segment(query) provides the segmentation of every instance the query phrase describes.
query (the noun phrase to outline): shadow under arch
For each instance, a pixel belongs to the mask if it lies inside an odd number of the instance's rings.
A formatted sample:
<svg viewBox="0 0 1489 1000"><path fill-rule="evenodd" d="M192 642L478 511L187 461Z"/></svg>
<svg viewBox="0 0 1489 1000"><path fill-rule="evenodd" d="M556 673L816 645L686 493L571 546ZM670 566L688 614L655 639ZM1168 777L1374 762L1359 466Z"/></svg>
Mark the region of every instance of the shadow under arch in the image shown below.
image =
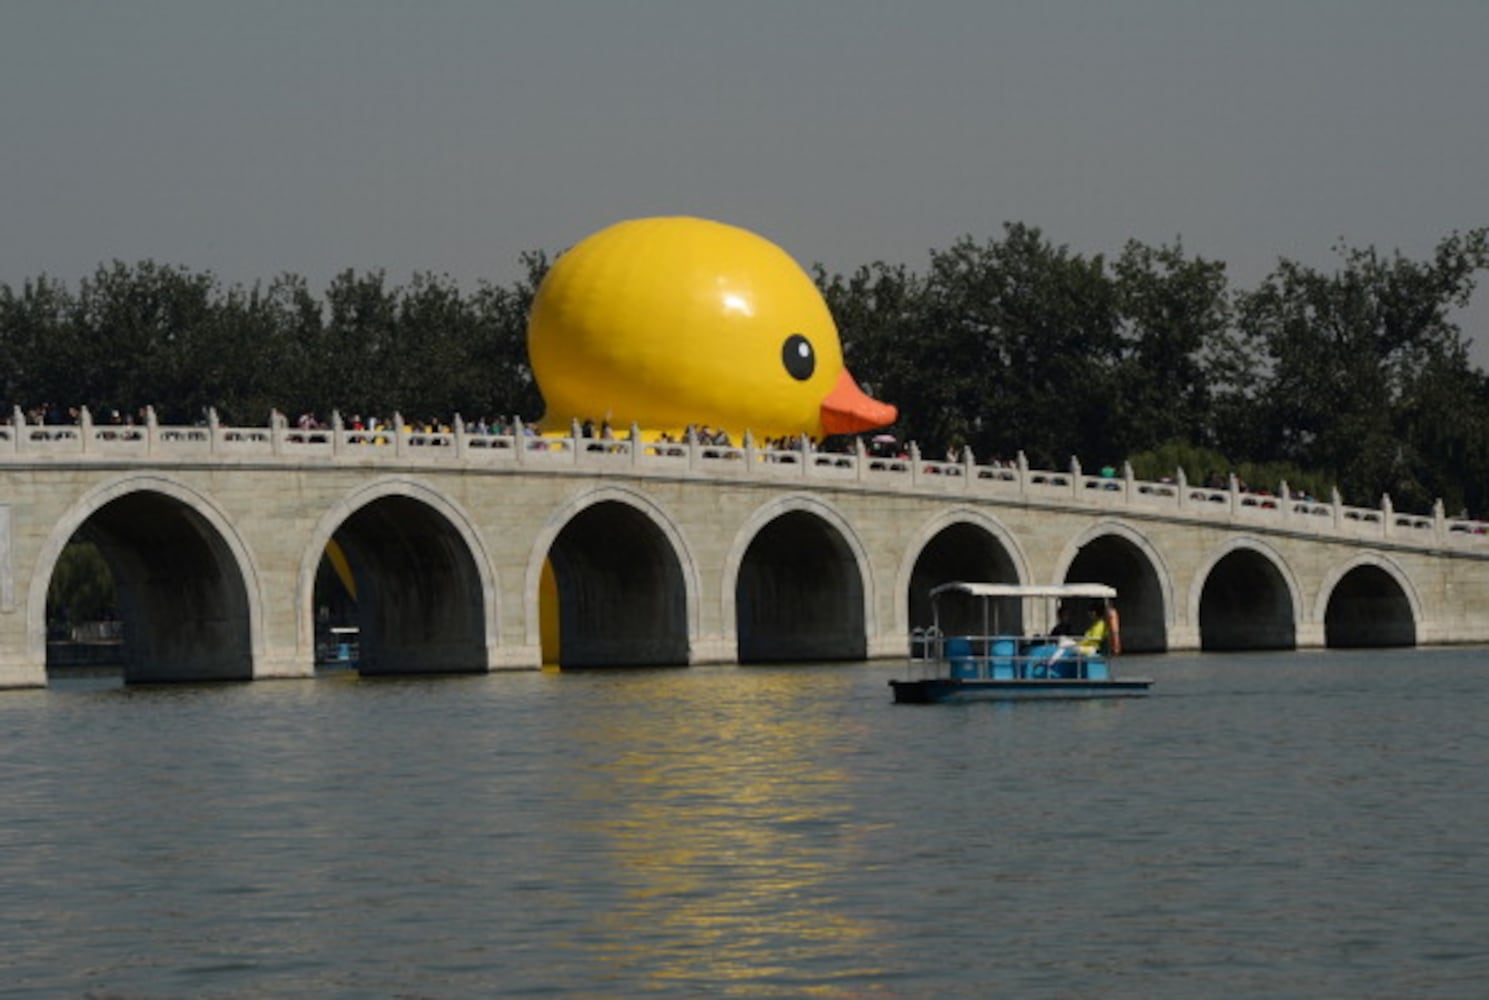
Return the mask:
<svg viewBox="0 0 1489 1000"><path fill-rule="evenodd" d="M653 500L638 492L615 486L586 490L556 512L535 542L525 586L529 643L548 647L539 630L544 615L542 578L545 561L551 568L556 608L556 648L542 648L544 661L568 668L688 665L696 631L698 585L695 562L674 522Z"/></svg>
<svg viewBox="0 0 1489 1000"><path fill-rule="evenodd" d="M1107 520L1093 525L1073 538L1062 553L1056 575L1055 583L1102 583L1114 587L1118 595L1114 603L1119 613L1122 651L1126 653L1163 652L1167 650L1168 629L1173 613L1171 575L1161 554L1141 532L1121 521Z"/></svg>
<svg viewBox="0 0 1489 1000"><path fill-rule="evenodd" d="M263 607L259 571L228 516L203 494L172 478L148 474L125 476L89 491L59 520L40 551L28 598L28 648L37 663L46 660L46 606L50 582L64 547L76 536L95 543L112 573L123 631L122 662L125 683L250 680L263 649L258 627Z"/></svg>
<svg viewBox="0 0 1489 1000"><path fill-rule="evenodd" d="M734 622L738 663L754 663L865 660L867 653L867 636L872 627L872 576L864 547L840 512L818 498L795 495L778 498L759 507L740 531L724 567L725 620Z"/></svg>
<svg viewBox="0 0 1489 1000"><path fill-rule="evenodd" d="M470 518L445 495L418 481L396 477L377 480L358 488L325 514L313 532L301 560L297 583L298 634L301 650L314 650L317 609L317 579L326 580L327 545L333 541L343 554L355 586L353 619L359 631L357 670L367 675L483 672L489 668L497 639L496 582L488 555Z"/></svg>
<svg viewBox="0 0 1489 1000"><path fill-rule="evenodd" d="M1225 543L1196 574L1191 598L1192 618L1200 629L1200 648L1204 651L1235 651L1297 648L1296 629L1302 613L1298 585L1290 569L1279 553L1263 542L1250 536L1240 536Z"/></svg>
<svg viewBox="0 0 1489 1000"><path fill-rule="evenodd" d="M942 512L922 527L908 547L909 557L902 564L896 592L904 598L896 602L897 631L908 638L912 630L932 625L930 590L939 584L955 581L1025 584L1028 580L1028 561L1015 536L993 517L969 507ZM942 629L948 633L981 631L981 610L974 599L961 602L943 598L941 611ZM1023 629L1021 601L1012 600L999 610L999 620L1014 630Z"/></svg>
<svg viewBox="0 0 1489 1000"><path fill-rule="evenodd" d="M1417 645L1417 623L1422 620L1419 597L1406 574L1392 561L1376 554L1362 554L1329 575L1320 591L1316 618L1325 622L1325 646L1332 648L1351 648L1413 646Z"/></svg>

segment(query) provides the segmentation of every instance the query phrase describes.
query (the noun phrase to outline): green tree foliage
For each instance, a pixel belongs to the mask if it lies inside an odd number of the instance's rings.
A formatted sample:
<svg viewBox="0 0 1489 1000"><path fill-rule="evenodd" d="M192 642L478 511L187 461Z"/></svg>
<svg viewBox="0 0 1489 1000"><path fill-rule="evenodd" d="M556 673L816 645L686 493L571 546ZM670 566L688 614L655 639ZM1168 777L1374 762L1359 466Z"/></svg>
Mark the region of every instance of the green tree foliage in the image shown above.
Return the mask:
<svg viewBox="0 0 1489 1000"><path fill-rule="evenodd" d="M1202 445L1216 445L1221 434L1216 424L1219 401L1248 366L1235 358L1237 346L1230 335L1231 305L1224 264L1186 257L1180 245L1156 248L1129 241L1110 272L1123 344L1115 372L1113 437L1126 448L1140 448L1164 441L1183 440Z"/></svg>
<svg viewBox="0 0 1489 1000"><path fill-rule="evenodd" d="M850 370L874 395L900 407L896 433L932 454L968 445L979 459L1010 458L1022 450L1034 466L1061 467L1074 455L1090 468L1187 449L1151 470L1159 477L1182 465L1193 479L1232 472L1275 490L1278 480L1323 496L1336 482L1347 502L1372 504L1389 492L1402 509L1423 509L1435 499L1489 513L1489 377L1468 365L1466 341L1451 319L1469 301L1477 274L1489 265L1486 230L1452 234L1427 261L1344 247L1339 268L1328 274L1285 260L1254 290L1230 289L1223 265L1172 247L1129 243L1114 260L1077 253L1016 222L994 239L963 238L932 253L924 273L880 261L844 275L815 274L840 329ZM87 405L99 421L153 404L163 422L200 421L210 406L229 422L262 424L270 411L402 416L411 420L541 415L542 401L528 364L524 332L535 292L551 261L545 253L523 255L524 277L507 287L484 283L466 293L447 277L417 273L405 287L392 284L383 272L343 272L318 296L293 274L251 287L224 287L210 274L146 262L101 266L74 290L44 275L0 291L0 406Z"/></svg>
<svg viewBox="0 0 1489 1000"><path fill-rule="evenodd" d="M1442 465L1455 453L1466 455L1486 403L1469 374L1466 343L1450 315L1470 301L1476 272L1489 266L1485 230L1443 239L1431 261L1412 261L1398 254L1383 257L1374 250L1341 248L1342 267L1329 275L1284 259L1257 290L1239 295L1239 330L1264 359L1263 373L1252 390L1257 450L1270 442L1271 456L1335 476L1347 497L1375 501L1384 492L1418 505L1442 489L1444 473L1458 479L1462 472Z"/></svg>
<svg viewBox="0 0 1489 1000"><path fill-rule="evenodd" d="M68 373L58 351L67 327L72 298L64 285L43 276L25 282L19 291L0 284L0 359L0 400L18 400L29 395L39 402L56 398L68 388Z"/></svg>
<svg viewBox="0 0 1489 1000"><path fill-rule="evenodd" d="M1475 274L1486 267L1485 230L1449 237L1425 263L1365 250L1343 250L1344 268L1325 275L1286 260L1253 292L1229 289L1223 264L1187 255L1180 246L1127 245L1115 262L1075 254L1024 225L1008 225L1001 239L980 244L965 237L945 251L933 251L925 276L880 263L845 278L818 274L856 374L902 408L898 431L931 449L966 441L983 457L1008 457L1022 449L1033 465L1060 466L1073 454L1091 468L1155 450L1171 442L1212 451L1207 464L1275 489L1278 480L1323 496L1336 482L1348 502L1374 504L1388 491L1400 506L1422 509L1436 497L1482 510L1488 503L1489 453L1489 382L1468 366L1465 342L1450 317L1470 299Z"/></svg>
<svg viewBox="0 0 1489 1000"><path fill-rule="evenodd" d="M1009 457L1021 449L1036 466L1049 467L1067 462L1083 443L1087 459L1101 463L1120 451L1109 439L1108 402L1112 385L1110 375L1119 349L1112 286L1105 278L1102 258L1087 259L1049 243L1036 228L1009 224L1001 241L978 245L965 237L946 252L932 252L927 322L950 333L946 361L955 367L974 415L973 445L980 454Z"/></svg>
<svg viewBox="0 0 1489 1000"><path fill-rule="evenodd" d="M841 329L847 354L860 377L901 408L900 431L931 446L970 444L979 456L1010 458L1020 450L1036 465L1063 465L1074 454L1090 465L1119 462L1130 450L1179 436L1205 442L1214 439L1215 400L1225 362L1241 369L1229 331L1230 306L1223 265L1185 257L1182 249L1129 244L1111 269L1101 256L1087 258L1048 241L1037 229L1011 223L1001 239L979 243L966 236L947 250L933 250L925 277L880 263L847 278L818 276Z"/></svg>
<svg viewBox="0 0 1489 1000"><path fill-rule="evenodd" d="M473 401L468 414L472 417L517 414L534 420L543 412L544 404L529 365L526 344L527 324L536 290L551 265L548 256L540 251L522 254L520 260L527 273L510 288L483 283L470 301L473 322L468 368L459 376L465 381L459 397Z"/></svg>
<svg viewBox="0 0 1489 1000"><path fill-rule="evenodd" d="M859 269L851 278L817 276L843 335L846 354L860 379L902 411L898 431L930 448L970 446L980 457L1011 457L1022 449L1034 464L1066 463L1079 443L1097 442L1092 458L1116 453L1117 446L1107 437L1110 376L1121 347L1115 319L1113 291L1100 258L1087 259L1048 242L1037 229L1011 223L1000 240L979 243L965 236L946 251L932 251L929 272L924 278L882 263Z"/></svg>
<svg viewBox="0 0 1489 1000"><path fill-rule="evenodd" d="M47 604L47 620L74 624L105 619L113 613L116 597L112 574L97 546L91 542L75 539L64 547L49 585Z"/></svg>
<svg viewBox="0 0 1489 1000"><path fill-rule="evenodd" d="M118 261L83 280L72 306L63 352L70 362L76 386L69 402L80 399L94 401L99 410L127 407L132 400L161 401L173 406L182 405L199 382L188 363L210 336L216 280L209 274L194 274L183 268L164 267L148 261L132 268Z"/></svg>
<svg viewBox="0 0 1489 1000"><path fill-rule="evenodd" d="M376 414L387 420L397 411L413 421L513 414L535 420L543 406L526 360L525 331L533 294L549 264L545 254L523 256L526 276L509 289L484 284L467 296L448 278L418 273L406 287L391 286L382 272L338 274L319 300L298 276L283 275L264 286L222 288L212 275L145 262L101 267L75 291L45 277L26 281L18 290L0 283L0 405L29 410L51 404L88 407L98 422L134 416L148 404L166 424L200 422L212 408L227 422L264 425L273 409L294 417L300 413Z"/></svg>

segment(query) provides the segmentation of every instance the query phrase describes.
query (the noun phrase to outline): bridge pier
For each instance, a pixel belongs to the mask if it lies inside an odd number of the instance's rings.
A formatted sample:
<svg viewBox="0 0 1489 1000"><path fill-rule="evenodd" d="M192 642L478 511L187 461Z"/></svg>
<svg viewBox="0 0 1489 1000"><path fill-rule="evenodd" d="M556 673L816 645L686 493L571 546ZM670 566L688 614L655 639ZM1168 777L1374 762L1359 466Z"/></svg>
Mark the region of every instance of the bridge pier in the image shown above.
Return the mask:
<svg viewBox="0 0 1489 1000"><path fill-rule="evenodd" d="M699 638L692 642L689 657L689 663L694 665L717 664L726 664L735 662L736 654L736 645L733 640L720 637Z"/></svg>
<svg viewBox="0 0 1489 1000"><path fill-rule="evenodd" d="M253 679L306 679L315 676L313 657L309 658L297 654L293 651L281 651L273 654L262 654L255 658L253 675Z"/></svg>
<svg viewBox="0 0 1489 1000"><path fill-rule="evenodd" d="M892 634L868 637L867 655L868 659L885 659L902 658L908 656L909 650L909 635Z"/></svg>
<svg viewBox="0 0 1489 1000"><path fill-rule="evenodd" d="M1326 629L1323 622L1297 622L1295 626L1295 648L1300 650L1309 649L1321 649L1326 647Z"/></svg>
<svg viewBox="0 0 1489 1000"><path fill-rule="evenodd" d="M1170 652L1191 652L1198 651L1201 647L1200 631L1197 624L1189 623L1179 624L1175 623L1169 626L1167 633L1167 642L1166 649Z"/></svg>
<svg viewBox="0 0 1489 1000"><path fill-rule="evenodd" d="M0 660L0 689L44 688L47 684L47 673L45 663L4 662Z"/></svg>

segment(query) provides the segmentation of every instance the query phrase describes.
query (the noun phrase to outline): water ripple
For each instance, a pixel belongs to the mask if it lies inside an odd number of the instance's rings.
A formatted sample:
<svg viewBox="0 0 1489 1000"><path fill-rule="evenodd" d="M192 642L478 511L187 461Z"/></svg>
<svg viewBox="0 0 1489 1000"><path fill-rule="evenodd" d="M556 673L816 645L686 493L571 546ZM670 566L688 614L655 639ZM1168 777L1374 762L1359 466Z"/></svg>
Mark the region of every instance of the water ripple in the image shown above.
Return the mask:
<svg viewBox="0 0 1489 1000"><path fill-rule="evenodd" d="M1478 707L1489 693L1480 650L1381 653L1166 657L1127 665L1159 679L1156 696L1140 701L912 708L888 704L888 666L643 671L101 690L94 685L0 696L5 795L0 796L1 996L734 996L738 997L1243 996L1458 997L1476 995L1489 973L1489 825L1476 788L1489 756Z"/></svg>

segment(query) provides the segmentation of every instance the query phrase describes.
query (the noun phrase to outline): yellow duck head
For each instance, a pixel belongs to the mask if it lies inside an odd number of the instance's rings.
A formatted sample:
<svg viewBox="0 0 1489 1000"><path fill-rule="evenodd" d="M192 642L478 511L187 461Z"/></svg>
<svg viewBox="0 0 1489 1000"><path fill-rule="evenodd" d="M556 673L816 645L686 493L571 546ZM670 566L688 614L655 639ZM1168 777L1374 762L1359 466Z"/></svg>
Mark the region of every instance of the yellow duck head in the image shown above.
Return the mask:
<svg viewBox="0 0 1489 1000"><path fill-rule="evenodd" d="M679 433L692 423L724 430L738 442L746 430L763 437L854 433L894 423L896 410L863 394L845 368L837 328L812 279L782 249L752 232L718 222L688 217L657 217L620 222L591 235L559 257L538 288L527 333L531 366L545 402L544 431L566 431L574 420L608 420L619 434L634 423L645 431Z"/></svg>

